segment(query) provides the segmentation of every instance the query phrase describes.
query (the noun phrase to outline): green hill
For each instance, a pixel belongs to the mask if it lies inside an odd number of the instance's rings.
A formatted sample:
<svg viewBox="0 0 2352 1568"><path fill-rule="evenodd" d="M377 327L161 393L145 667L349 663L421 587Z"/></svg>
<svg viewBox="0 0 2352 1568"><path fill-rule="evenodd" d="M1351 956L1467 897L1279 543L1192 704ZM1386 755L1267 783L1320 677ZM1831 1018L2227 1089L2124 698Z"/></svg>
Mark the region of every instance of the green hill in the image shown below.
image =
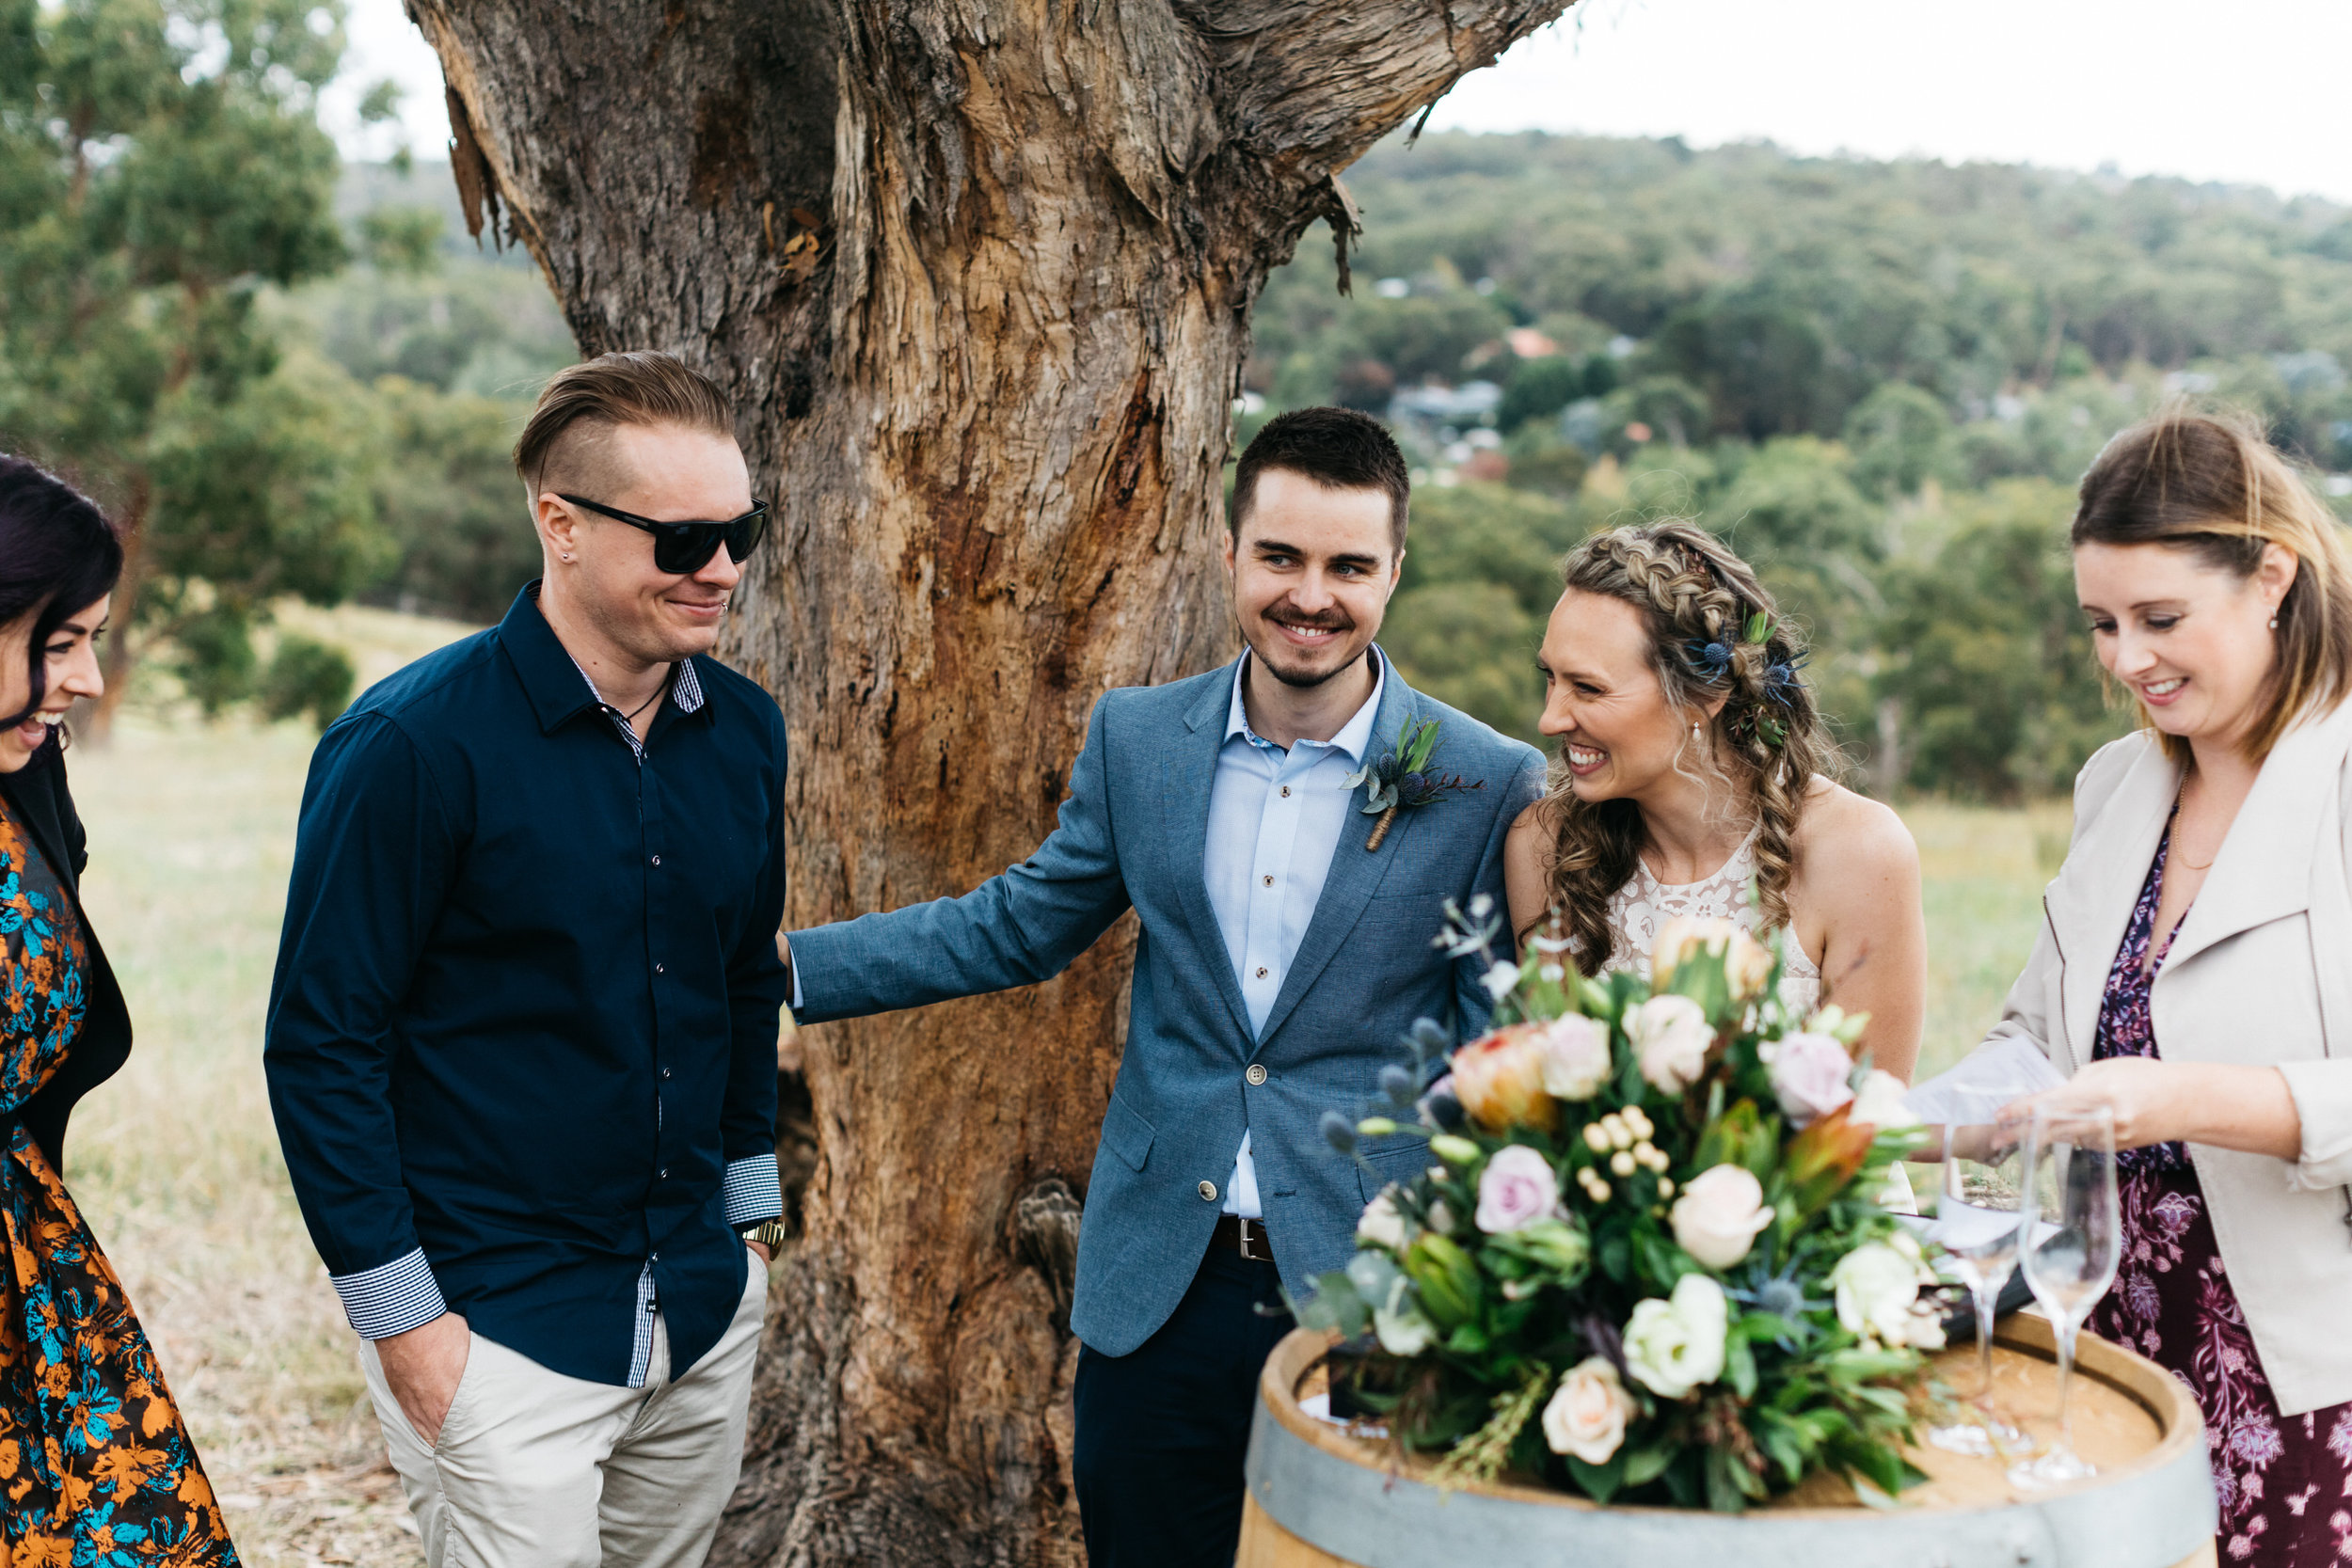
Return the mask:
<svg viewBox="0 0 2352 1568"><path fill-rule="evenodd" d="M2073 483L2111 433L2170 397L2252 409L2341 506L2352 493L2352 209L2251 189L2001 166L1791 157L1765 145L1696 152L1677 143L1527 135L1395 138L1346 175L1366 221L1345 299L1318 230L1260 302L1239 434L1282 408L1335 400L1389 416L1422 475L1414 547L1387 637L1402 664L1438 694L1531 738L1540 698L1530 659L1556 590L1549 562L1591 528L1645 515L1689 515L1732 538L1816 635L1816 675L1869 784L1999 799L2055 790L2122 721L2103 708L2061 544Z"/></svg>

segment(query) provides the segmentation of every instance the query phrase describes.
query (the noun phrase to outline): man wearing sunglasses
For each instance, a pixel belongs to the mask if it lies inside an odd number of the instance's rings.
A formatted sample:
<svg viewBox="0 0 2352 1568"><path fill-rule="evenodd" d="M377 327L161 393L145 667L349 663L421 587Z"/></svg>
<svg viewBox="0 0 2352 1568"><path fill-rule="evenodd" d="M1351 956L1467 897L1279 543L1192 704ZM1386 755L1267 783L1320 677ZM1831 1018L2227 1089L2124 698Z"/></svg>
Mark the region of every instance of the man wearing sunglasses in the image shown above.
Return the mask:
<svg viewBox="0 0 2352 1568"><path fill-rule="evenodd" d="M426 657L367 692L321 739L306 792L264 1052L274 1109L297 1198L355 1330L380 1424L433 1565L700 1564L737 1477L781 1197L774 1156L774 1051L786 980L773 940L784 904L785 726L771 697L707 656L766 522L717 388L670 356L624 353L570 368L549 382L516 449L545 564L500 626Z"/></svg>

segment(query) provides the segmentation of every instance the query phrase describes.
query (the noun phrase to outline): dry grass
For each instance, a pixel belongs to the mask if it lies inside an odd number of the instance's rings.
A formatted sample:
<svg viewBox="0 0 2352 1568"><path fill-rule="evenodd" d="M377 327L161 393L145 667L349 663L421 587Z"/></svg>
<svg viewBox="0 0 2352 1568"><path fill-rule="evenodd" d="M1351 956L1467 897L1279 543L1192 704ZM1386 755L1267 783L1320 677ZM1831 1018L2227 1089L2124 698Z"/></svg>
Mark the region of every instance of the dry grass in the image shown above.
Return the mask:
<svg viewBox="0 0 2352 1568"><path fill-rule="evenodd" d="M67 1180L140 1309L247 1561L260 1565L350 1562L384 1568L422 1561L404 1500L383 1456L346 1325L294 1206L271 1125L261 1063L263 1017L292 851L295 814L313 736L300 725L203 724L166 703L142 703L135 692L108 744L76 749L70 765L93 848L86 901L130 1002L138 1037L129 1066L77 1111L68 1146ZM344 610L324 630L351 649L371 681L468 628L379 612Z"/></svg>
<svg viewBox="0 0 2352 1568"><path fill-rule="evenodd" d="M1948 1067L1978 1043L1999 1014L2001 1003L2026 958L2042 922L2041 893L2065 855L2072 808L2060 801L2008 812L1920 802L1902 811L1921 851L1930 958L1925 1039L1916 1076L1923 1078Z"/></svg>
<svg viewBox="0 0 2352 1568"><path fill-rule="evenodd" d="M128 1068L78 1111L69 1148L69 1180L152 1333L247 1560L260 1565L348 1562L392 1568L421 1561L403 1498L383 1456L346 1326L297 1214L275 1142L260 1064L263 1014L310 735L300 725L204 724L167 702L134 698L109 746L82 748L72 759L76 795L92 833L88 906L131 1001L139 1040ZM2041 921L2039 892L2064 847L2065 806L2017 813L1925 805L1907 811L1925 865L1931 963L1925 1072L1942 1068L1981 1037ZM353 649L368 682L467 629L371 610L302 617L307 628Z"/></svg>

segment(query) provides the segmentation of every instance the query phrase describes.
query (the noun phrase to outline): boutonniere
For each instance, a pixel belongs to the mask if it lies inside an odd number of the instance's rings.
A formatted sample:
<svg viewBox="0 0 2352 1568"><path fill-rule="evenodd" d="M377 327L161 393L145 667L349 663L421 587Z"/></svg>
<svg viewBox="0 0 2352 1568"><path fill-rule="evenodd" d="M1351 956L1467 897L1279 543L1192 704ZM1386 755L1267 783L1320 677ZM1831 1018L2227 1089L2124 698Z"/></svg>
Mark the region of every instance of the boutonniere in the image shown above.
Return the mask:
<svg viewBox="0 0 2352 1568"><path fill-rule="evenodd" d="M1363 814L1380 816L1364 845L1368 852L1379 849L1401 810L1426 805L1447 795L1482 789L1484 781L1472 781L1433 770L1429 765L1438 743L1438 721L1429 720L1408 725L1399 737L1399 748L1370 761L1344 781L1344 786L1370 785Z"/></svg>

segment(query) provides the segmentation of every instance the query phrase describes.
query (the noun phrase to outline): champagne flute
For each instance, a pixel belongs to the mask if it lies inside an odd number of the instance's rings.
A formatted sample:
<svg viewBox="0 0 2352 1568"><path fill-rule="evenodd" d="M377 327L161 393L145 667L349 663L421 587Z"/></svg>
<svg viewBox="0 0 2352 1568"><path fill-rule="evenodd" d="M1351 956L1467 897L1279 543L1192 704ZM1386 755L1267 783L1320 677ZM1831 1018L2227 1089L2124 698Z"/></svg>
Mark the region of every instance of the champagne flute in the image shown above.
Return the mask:
<svg viewBox="0 0 2352 1568"><path fill-rule="evenodd" d="M2121 1228L2112 1114L2106 1107L2067 1108L2036 1105L2027 1129L2024 1156L2026 1175L2021 1211L2022 1266L2026 1281L2055 1327L2058 1352L2058 1433L2050 1449L2037 1457L2020 1461L2008 1471L2011 1483L2023 1489L2058 1485L2096 1475L2096 1468L2074 1451L2067 1401L2077 1333L2089 1312L2113 1283L2120 1259Z"/></svg>
<svg viewBox="0 0 2352 1568"><path fill-rule="evenodd" d="M1978 1390L1967 1402L1974 1413L1927 1429L1926 1441L1949 1451L1986 1457L2020 1450L2026 1434L1994 1407L1992 1335L1997 1298L2017 1261L2025 1163L2016 1132L1994 1125L1947 1125L1938 1205L1930 1237L1940 1245L1973 1300L1978 1349Z"/></svg>

